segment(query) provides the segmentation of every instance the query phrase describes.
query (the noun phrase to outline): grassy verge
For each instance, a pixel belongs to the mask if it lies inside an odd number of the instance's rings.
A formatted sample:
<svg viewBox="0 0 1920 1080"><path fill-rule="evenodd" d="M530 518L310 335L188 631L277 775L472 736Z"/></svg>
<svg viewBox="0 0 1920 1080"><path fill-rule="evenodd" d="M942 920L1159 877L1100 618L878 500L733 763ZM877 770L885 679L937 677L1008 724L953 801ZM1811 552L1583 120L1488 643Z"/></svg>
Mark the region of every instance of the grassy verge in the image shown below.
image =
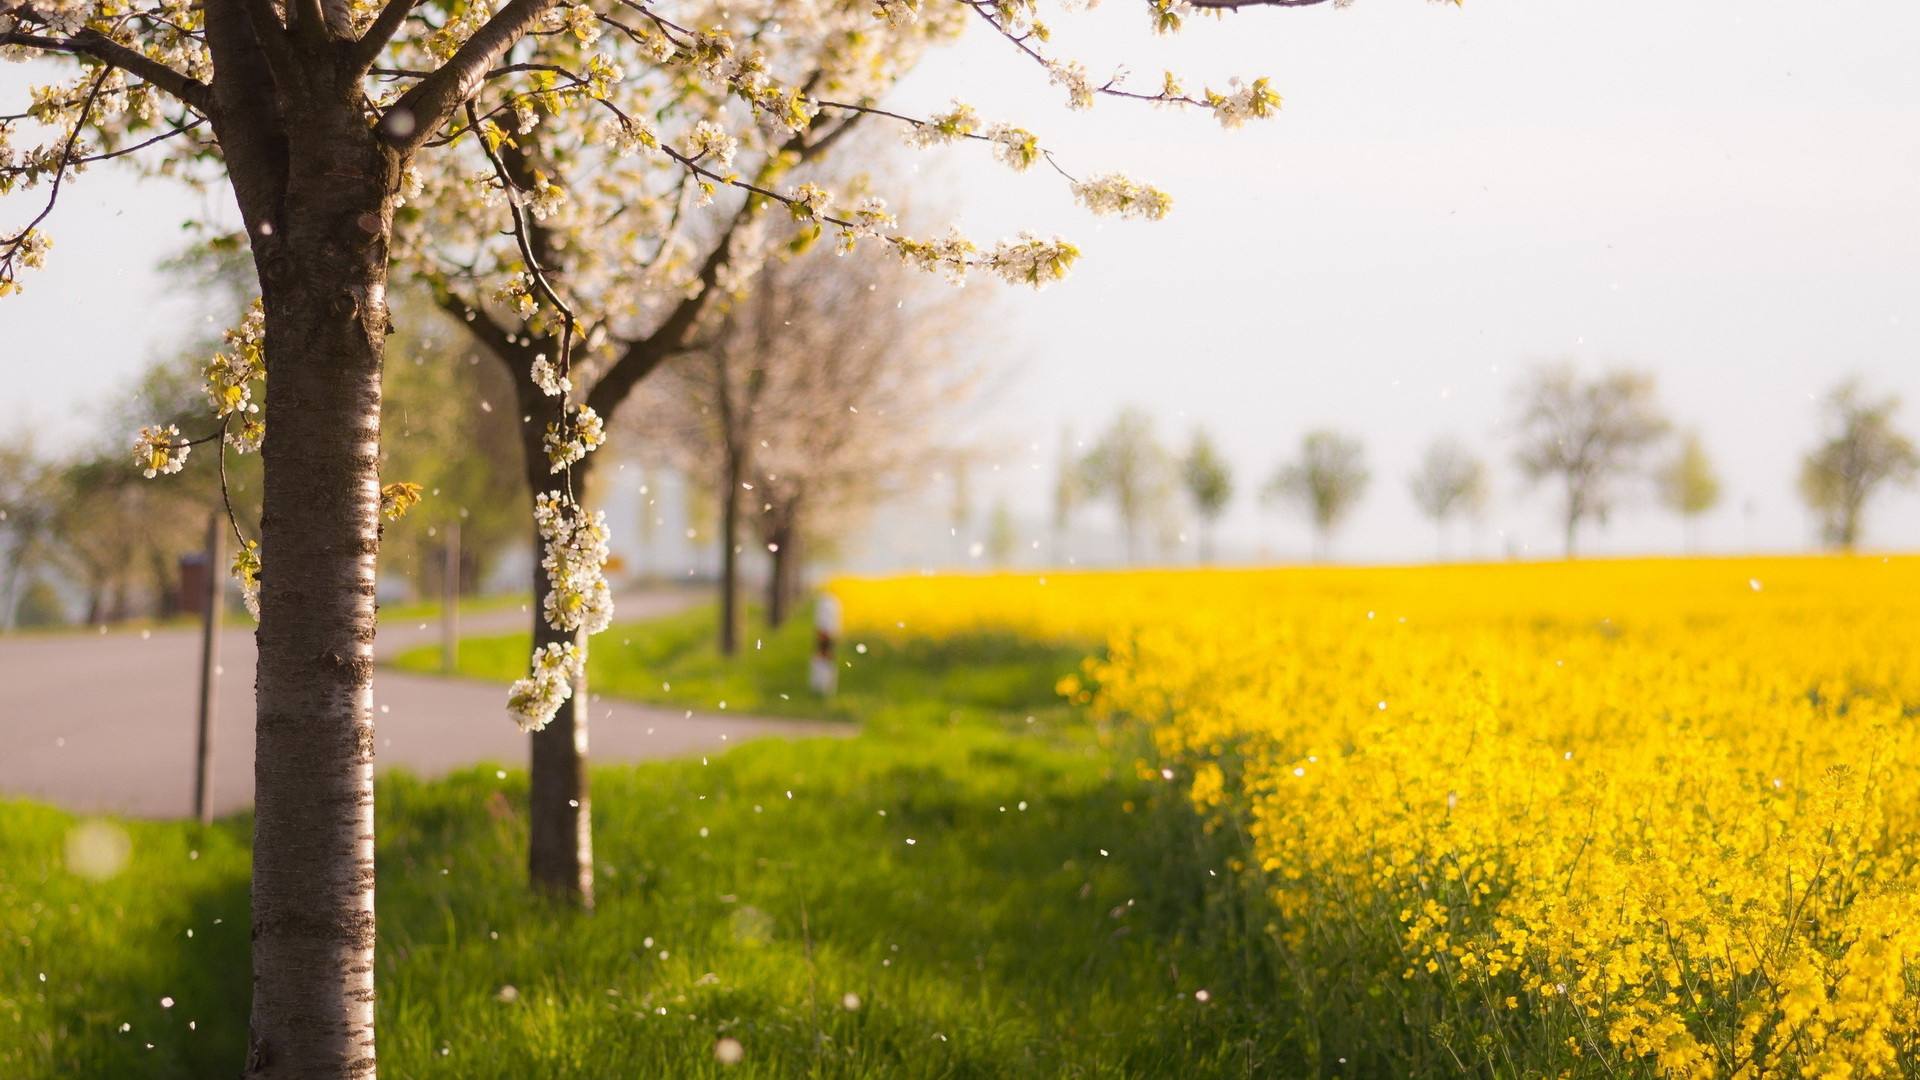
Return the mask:
<svg viewBox="0 0 1920 1080"><path fill-rule="evenodd" d="M384 624L438 620L443 606L439 599L427 599L382 604L379 609L379 619ZM530 601L527 593L507 593L482 596L469 596L461 598L458 608L461 614L470 615L523 607Z"/></svg>
<svg viewBox="0 0 1920 1080"><path fill-rule="evenodd" d="M597 689L707 704L725 695L731 709L846 716L865 722L857 739L750 744L707 759L595 770L596 849L601 905L591 917L555 910L523 890L525 775L485 766L431 783L384 773L379 786L379 1011L383 1075L492 1077L674 1076L1238 1076L1271 1073L1285 1057L1282 1031L1243 934L1230 935L1209 888L1226 855L1202 834L1170 785L1140 779L1133 764L1056 701L1052 685L1072 657L1008 640L873 645L845 673L846 693L827 707L797 695L805 630L763 637L739 664L720 664L703 644L711 615L694 614L636 627L615 627L595 647ZM111 822L106 843L78 843L92 832L67 814L28 804L0 804L0 1077L231 1075L240 1070L247 992L245 818L228 819L205 831L186 824ZM76 876L75 859L88 847L127 840L127 864L105 881ZM473 674L505 674L513 642L462 650ZM736 1039L745 1054L737 1066L715 1060L719 1039Z"/></svg>
<svg viewBox="0 0 1920 1080"><path fill-rule="evenodd" d="M1054 685L1060 676L1076 669L1087 648L1073 645L1044 646L1012 637L976 637L949 643L915 639L843 642L840 693L825 701L808 690L808 660L813 643L809 613L803 612L777 630L768 629L750 610L740 655L729 659L718 654L716 609L704 606L663 618L615 626L592 640L588 682L595 693L706 710L722 709L755 714L855 721L883 728L945 723L1011 713L1022 724L1028 712L1057 709ZM503 683L525 674L531 635L520 633L462 640L458 674ZM401 653L392 663L399 669L431 674L440 672L440 647L430 644Z"/></svg>

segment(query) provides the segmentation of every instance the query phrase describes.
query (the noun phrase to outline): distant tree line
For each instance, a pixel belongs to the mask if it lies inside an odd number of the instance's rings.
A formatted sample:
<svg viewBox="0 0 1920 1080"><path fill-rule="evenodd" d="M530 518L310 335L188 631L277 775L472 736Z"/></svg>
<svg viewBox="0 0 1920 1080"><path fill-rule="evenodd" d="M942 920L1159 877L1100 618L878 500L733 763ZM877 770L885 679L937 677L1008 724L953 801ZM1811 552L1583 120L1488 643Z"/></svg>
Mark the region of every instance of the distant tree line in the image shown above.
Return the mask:
<svg viewBox="0 0 1920 1080"><path fill-rule="evenodd" d="M1586 528L1605 524L1635 490L1647 490L1682 522L1687 550L1694 548L1699 519L1721 503L1724 485L1699 431L1677 429L1660 406L1651 375L1623 369L1585 377L1569 363L1536 367L1516 387L1505 431L1524 486L1553 493L1565 556L1576 556ZM1052 506L1056 559L1073 512L1087 502L1105 502L1116 512L1125 560L1139 557L1141 533L1150 526L1177 522L1184 508L1197 522L1200 561L1214 558L1214 530L1237 493L1232 466L1205 430L1195 430L1182 453L1160 443L1149 413L1124 408L1084 451L1076 455L1063 435ZM1867 509L1878 496L1920 475L1920 451L1896 426L1898 398L1874 395L1855 379L1838 385L1820 402L1820 441L1802 456L1797 487L1824 544L1846 550L1859 544ZM1331 427L1309 430L1257 491L1261 504L1300 515L1313 529L1315 559L1326 558L1336 535L1369 490L1373 475L1359 437ZM1482 517L1491 497L1490 466L1457 436L1444 436L1429 444L1405 485L1421 515L1434 523L1442 558L1453 523Z"/></svg>

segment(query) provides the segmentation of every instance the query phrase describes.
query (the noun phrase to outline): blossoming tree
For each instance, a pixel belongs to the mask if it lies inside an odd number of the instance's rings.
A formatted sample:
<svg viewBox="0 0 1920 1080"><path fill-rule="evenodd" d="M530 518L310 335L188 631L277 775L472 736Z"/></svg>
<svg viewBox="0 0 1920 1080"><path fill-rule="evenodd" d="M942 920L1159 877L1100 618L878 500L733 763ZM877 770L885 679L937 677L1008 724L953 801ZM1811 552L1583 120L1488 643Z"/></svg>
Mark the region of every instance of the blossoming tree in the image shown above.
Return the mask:
<svg viewBox="0 0 1920 1080"><path fill-rule="evenodd" d="M684 6L671 17L651 8L639 21L600 19L573 7L526 83L483 96L470 113L464 167L410 175L395 251L515 380L536 543L545 553L535 571L534 649L529 672L512 693L511 712L531 737L529 871L535 886L590 907L593 878L584 641L612 618L608 590L598 574L605 540L598 516L557 511L545 498L562 472L569 478L565 506L576 507L605 427L648 375L711 329L715 314L745 295L769 253L801 253L830 231L843 255L865 242L882 242L908 263L960 281L976 267L1009 281L1040 286L1063 275L1077 254L1068 242L1025 235L983 251L957 232L926 241L900 235L887 203L858 179L834 186L812 171L863 122L895 125L914 146L977 141L1017 171L1046 162L1094 212L1152 219L1165 216L1167 195L1115 174L1081 182L1066 172L1031 131L983 119L962 102L932 117L914 117L873 104L930 46L950 40L974 17L967 3L873 10L860 3L802 6L763 2ZM1046 59L1027 42L1045 31L1026 14L994 10L987 19L1043 64L1078 106L1102 92L1209 109L1228 127L1271 112L1278 102L1262 82L1221 94L1189 95L1170 75L1152 94L1092 84L1079 66ZM378 73L402 81L413 74L395 67Z"/></svg>
<svg viewBox="0 0 1920 1080"><path fill-rule="evenodd" d="M195 444L262 453L265 476L258 539L240 535L236 568L259 614L251 1006L248 1077L373 1076L372 649L379 526L420 496L417 487L379 483L380 381L397 219L416 186L484 160L501 197L494 228L512 236L522 264L505 294L524 316L546 313L554 346L530 379L559 404L543 438L553 472L535 507L554 599L546 614L560 639L542 642L512 706L530 728L548 724L570 697L584 654L575 638L605 624L604 525L575 500L570 469L603 438L592 404L571 402L571 363L596 333L546 273L527 218L555 200L530 159L517 158L502 120L533 110L594 117L615 148L660 155L702 194L725 187L784 207L813 226L882 242L912 264L957 275L974 266L1037 284L1062 274L1075 254L1067 244L1028 236L983 250L957 234L929 240L901 235L874 205L841 206L823 190L779 191L733 170L734 120L719 108L668 143L647 117L622 108L624 71L610 50L631 46L676 102L728 102L797 133L811 131L823 114L879 113L859 100L831 107L824 87L762 62L785 20L830 19L847 28L847 47L882 29L974 18L1044 70L1082 108L1102 95L1205 108L1229 126L1279 106L1265 80L1199 93L1170 76L1151 89L1091 77L1083 65L1054 55L1034 0L867 0L781 5L780 19L686 23L666 0L505 0L501 4L402 0L0 0L0 54L44 66L48 78L20 111L0 115L0 194L35 187L46 194L24 226L0 235L0 295L20 288L22 272L44 261L61 189L84 166L136 154L232 192L254 261L262 303L207 374L214 422L208 435L149 427L135 446L143 473L177 473ZM1049 160L1033 138L958 107L942 117L902 120L932 139L983 139L1017 161ZM1099 209L1158 217L1166 199L1120 178L1075 183L1082 200ZM1173 31L1193 9L1314 5L1328 0L1144 0L1156 27ZM611 172L566 174L570 193L625 181Z"/></svg>

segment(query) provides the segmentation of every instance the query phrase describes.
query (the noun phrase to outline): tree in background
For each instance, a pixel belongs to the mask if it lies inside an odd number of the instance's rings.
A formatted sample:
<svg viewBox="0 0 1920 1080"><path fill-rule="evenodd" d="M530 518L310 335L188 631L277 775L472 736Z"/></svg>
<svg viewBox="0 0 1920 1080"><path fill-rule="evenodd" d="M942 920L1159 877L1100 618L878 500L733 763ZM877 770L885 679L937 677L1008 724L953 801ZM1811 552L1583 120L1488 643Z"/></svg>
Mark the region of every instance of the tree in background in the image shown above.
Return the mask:
<svg viewBox="0 0 1920 1080"><path fill-rule="evenodd" d="M424 498L409 518L410 528L390 531L384 540L386 566L405 569L418 599L441 596L447 528L459 524L459 593L469 593L479 586L504 552L527 541L526 518L521 509L519 440L523 425L507 375L464 348L465 332L451 324L422 296L413 293L395 301L403 316L401 328L388 343L389 360L383 371L383 430L380 465L384 474L404 476L421 487Z"/></svg>
<svg viewBox="0 0 1920 1080"><path fill-rule="evenodd" d="M1446 553L1447 525L1456 516L1477 514L1484 506L1488 496L1487 470L1484 463L1459 440L1450 437L1436 440L1424 452L1419 467L1409 478L1409 489L1420 512L1435 523L1437 535L1437 555L1444 560Z"/></svg>
<svg viewBox="0 0 1920 1080"><path fill-rule="evenodd" d="M1833 389L1824 403L1824 439L1804 456L1799 481L1801 496L1818 520L1824 542L1849 551L1860 541L1866 504L1879 491L1891 485L1909 484L1920 470L1920 454L1911 440L1894 428L1893 421L1900 400L1892 395L1872 399L1857 380L1850 380Z"/></svg>
<svg viewBox="0 0 1920 1080"><path fill-rule="evenodd" d="M808 553L823 553L848 534L882 501L903 494L910 480L944 457L956 461L956 513L966 512L967 461L946 435L946 421L976 392L976 365L952 348L964 323L979 320L982 292L929 291L924 280L896 266L869 262L851 265L827 280L790 261L764 270L757 289L774 297L773 304L744 306L752 317L778 316L777 349L767 361L774 371L773 398L765 412L755 472L761 510L748 518L769 556L765 615L770 626L780 626L797 598Z"/></svg>
<svg viewBox="0 0 1920 1080"><path fill-rule="evenodd" d="M10 632L17 627L23 589L30 588L38 568L51 560L55 549L52 527L57 501L57 472L52 464L39 458L32 436L0 445L0 561L0 632Z"/></svg>
<svg viewBox="0 0 1920 1080"><path fill-rule="evenodd" d="M1317 429L1303 436L1298 459L1281 465L1267 486L1265 497L1270 501L1290 501L1307 510L1315 532L1314 556L1317 562L1327 557L1333 533L1362 498L1372 477L1364 461L1364 449L1359 439L1328 429Z"/></svg>
<svg viewBox="0 0 1920 1080"><path fill-rule="evenodd" d="M971 453L964 449L953 449L945 456L949 466L948 474L950 481L948 514L951 540L963 547L969 544L974 514Z"/></svg>
<svg viewBox="0 0 1920 1080"><path fill-rule="evenodd" d="M1052 557L1057 564L1065 562L1065 544L1071 529L1072 517L1081 497L1078 463L1075 453L1075 444L1069 427L1062 425L1056 459L1051 511Z"/></svg>
<svg viewBox="0 0 1920 1080"><path fill-rule="evenodd" d="M1536 368L1517 388L1514 426L1519 440L1515 458L1528 482L1559 481L1563 497L1561 513L1566 557L1574 557L1580 524L1591 519L1604 522L1620 497L1619 484L1645 472L1645 456L1668 431L1668 423L1658 407L1652 377L1638 372L1618 371L1584 380L1569 363Z"/></svg>
<svg viewBox="0 0 1920 1080"><path fill-rule="evenodd" d="M1017 555L1019 540L1017 528L1011 511L1004 497L996 499L990 512L987 536L985 543L985 553L991 565L997 568L1003 568L1011 565Z"/></svg>
<svg viewBox="0 0 1920 1080"><path fill-rule="evenodd" d="M959 322L976 314L975 307L945 290L930 294L921 279L894 265L858 262L825 279L803 260L774 260L764 267L753 293L727 309L711 340L673 363L651 390L649 426L675 433L689 476L715 475L719 484L723 653L738 647L742 537L750 530L768 555L766 618L779 626L796 598L803 555L831 543L933 462L956 457L940 439L941 413L962 404L971 391L973 370L948 348Z"/></svg>
<svg viewBox="0 0 1920 1080"><path fill-rule="evenodd" d="M1140 523L1168 511L1173 483L1171 457L1155 436L1152 418L1141 409L1124 408L1081 459L1076 470L1079 487L1088 497L1111 500L1120 522L1125 560L1131 564L1136 556Z"/></svg>
<svg viewBox="0 0 1920 1080"><path fill-rule="evenodd" d="M1213 538L1214 526L1230 501L1233 493L1231 466L1218 452L1204 431L1196 430L1188 451L1181 463L1182 480L1199 520L1198 541L1199 557L1202 562L1211 562L1213 558Z"/></svg>
<svg viewBox="0 0 1920 1080"><path fill-rule="evenodd" d="M1666 507L1681 517L1686 534L1686 547L1690 552L1695 548L1697 519L1718 504L1722 493L1720 480L1698 432L1690 430L1684 434L1672 456L1660 470L1656 478L1661 500Z"/></svg>

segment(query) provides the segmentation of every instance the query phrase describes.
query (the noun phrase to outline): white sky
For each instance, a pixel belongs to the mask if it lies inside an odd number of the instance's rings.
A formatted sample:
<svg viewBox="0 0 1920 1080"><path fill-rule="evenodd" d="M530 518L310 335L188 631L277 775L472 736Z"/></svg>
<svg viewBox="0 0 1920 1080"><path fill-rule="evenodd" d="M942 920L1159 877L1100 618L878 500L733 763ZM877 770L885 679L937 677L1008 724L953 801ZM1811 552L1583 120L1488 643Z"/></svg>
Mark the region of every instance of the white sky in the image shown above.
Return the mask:
<svg viewBox="0 0 1920 1080"><path fill-rule="evenodd" d="M1299 558L1308 548L1304 523L1259 508L1249 496L1310 425L1340 426L1366 439L1376 483L1336 547L1348 559L1425 558L1435 541L1406 498L1404 477L1434 435L1461 434L1496 462L1496 496L1478 550L1544 553L1557 542L1548 497L1521 491L1500 428L1515 373L1540 358L1569 356L1592 371L1619 362L1655 371L1675 421L1701 429L1723 472L1729 497L1700 533L1706 549L1798 548L1811 532L1791 487L1799 454L1814 440L1814 399L1848 373L1906 398L1903 428L1920 435L1920 6L1895 0L1612 0L1469 0L1463 9L1404 0L1361 0L1349 9L1256 10L1156 40L1132 0L1110 0L1089 15L1054 17L1056 54L1082 58L1097 78L1124 60L1151 86L1164 66L1219 86L1232 73L1270 74L1287 103L1279 118L1225 133L1208 118L1108 101L1079 114L1003 41L979 33L928 60L891 102L924 113L959 95L986 116L1030 126L1079 175L1119 170L1172 191L1176 210L1164 223L1103 223L1076 208L1051 173L1010 174L977 148L950 148L911 159L978 238L1029 228L1068 235L1084 252L1073 278L1035 297L1002 290L994 331L981 338L1019 372L992 407L989 430L1027 450L973 484L982 507L1004 495L1032 531L1040 529L1061 424L1086 438L1125 403L1151 408L1172 441L1204 424L1239 466L1241 491L1221 544L1244 555ZM31 424L62 431L179 335L173 320L199 317L189 298L166 296L152 265L175 248L196 201L174 188L98 167L63 198L50 265L0 306L0 347L9 371L0 434ZM1675 550L1680 528L1646 506L1620 516L1593 551ZM1875 508L1868 539L1886 547L1920 547L1920 495L1904 491ZM25 68L0 69L0 100L18 99ZM0 223L19 218L32 194L7 199Z"/></svg>

